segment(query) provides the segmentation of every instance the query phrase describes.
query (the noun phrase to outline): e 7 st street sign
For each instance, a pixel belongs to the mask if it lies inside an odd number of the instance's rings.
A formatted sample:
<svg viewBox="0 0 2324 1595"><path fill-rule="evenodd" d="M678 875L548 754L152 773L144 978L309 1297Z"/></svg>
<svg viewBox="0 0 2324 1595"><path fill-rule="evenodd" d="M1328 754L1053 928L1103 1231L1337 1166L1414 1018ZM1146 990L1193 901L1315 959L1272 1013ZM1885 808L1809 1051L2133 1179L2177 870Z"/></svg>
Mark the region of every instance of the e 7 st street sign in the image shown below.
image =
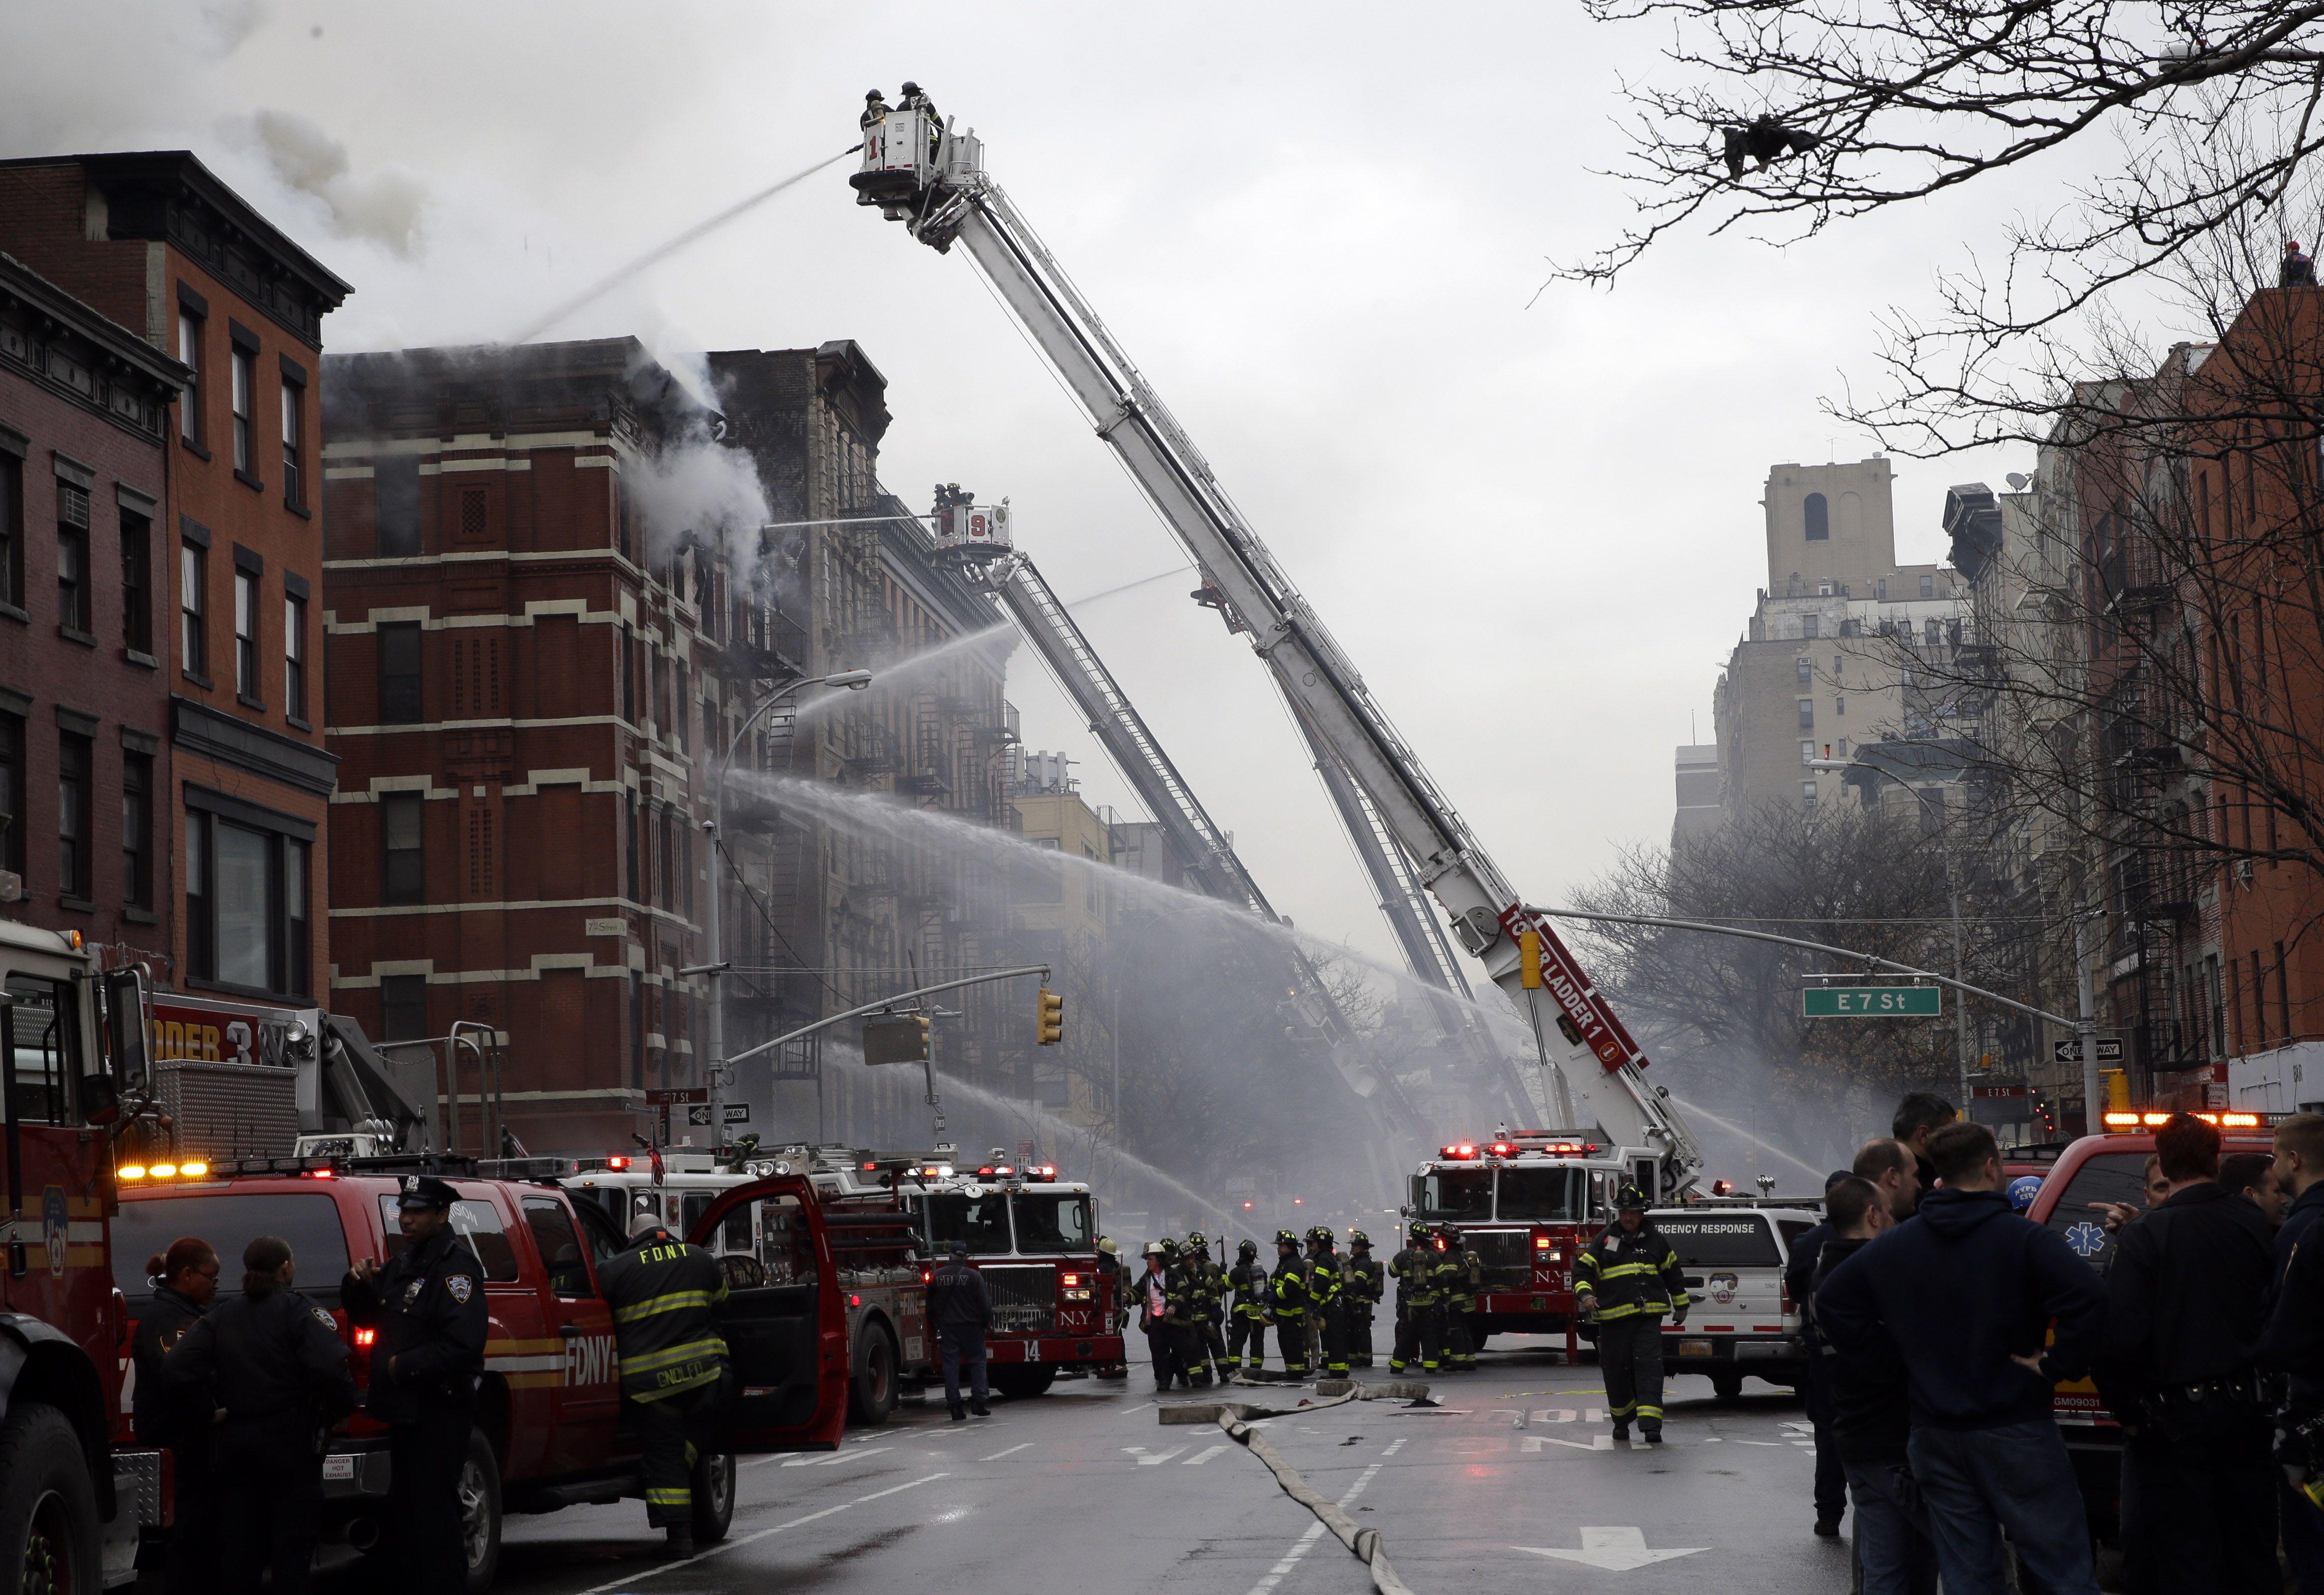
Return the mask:
<svg viewBox="0 0 2324 1595"><path fill-rule="evenodd" d="M1941 1017L1942 989L1932 986L1828 986L1805 988L1803 991L1803 1017Z"/></svg>

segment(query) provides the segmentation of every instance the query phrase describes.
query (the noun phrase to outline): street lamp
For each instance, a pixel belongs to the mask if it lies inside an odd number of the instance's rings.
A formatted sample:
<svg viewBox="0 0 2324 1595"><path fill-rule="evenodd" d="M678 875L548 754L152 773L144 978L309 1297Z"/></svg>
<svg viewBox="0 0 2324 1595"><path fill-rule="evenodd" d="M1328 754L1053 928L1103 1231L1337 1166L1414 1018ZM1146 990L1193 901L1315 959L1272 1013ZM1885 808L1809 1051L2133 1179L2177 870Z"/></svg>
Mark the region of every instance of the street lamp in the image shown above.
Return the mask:
<svg viewBox="0 0 2324 1595"><path fill-rule="evenodd" d="M734 753L754 725L771 710L806 687L819 686L851 690L866 689L874 678L869 669L853 669L793 681L768 696L739 726L712 770L711 816L701 825L709 844L709 890L706 964L679 972L683 974L703 973L709 982L708 1048L710 1056L707 1075L713 1151L725 1145L724 1113L726 1076L724 1010L720 982L727 966L723 944L723 882L719 855L725 776Z"/></svg>

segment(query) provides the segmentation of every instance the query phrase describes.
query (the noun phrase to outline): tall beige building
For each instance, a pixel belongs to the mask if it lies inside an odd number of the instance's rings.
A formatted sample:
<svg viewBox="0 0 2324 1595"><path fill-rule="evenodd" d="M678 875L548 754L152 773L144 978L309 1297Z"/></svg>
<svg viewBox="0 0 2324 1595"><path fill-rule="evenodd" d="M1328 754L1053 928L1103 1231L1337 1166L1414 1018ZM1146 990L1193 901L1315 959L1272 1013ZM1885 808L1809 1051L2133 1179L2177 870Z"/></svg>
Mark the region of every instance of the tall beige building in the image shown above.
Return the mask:
<svg viewBox="0 0 2324 1595"><path fill-rule="evenodd" d="M1896 570L1891 463L1883 456L1856 462L1808 466L1784 464L1770 467L1762 502L1766 522L1768 592L1780 597L1815 594L1822 584L1837 584L1866 591Z"/></svg>

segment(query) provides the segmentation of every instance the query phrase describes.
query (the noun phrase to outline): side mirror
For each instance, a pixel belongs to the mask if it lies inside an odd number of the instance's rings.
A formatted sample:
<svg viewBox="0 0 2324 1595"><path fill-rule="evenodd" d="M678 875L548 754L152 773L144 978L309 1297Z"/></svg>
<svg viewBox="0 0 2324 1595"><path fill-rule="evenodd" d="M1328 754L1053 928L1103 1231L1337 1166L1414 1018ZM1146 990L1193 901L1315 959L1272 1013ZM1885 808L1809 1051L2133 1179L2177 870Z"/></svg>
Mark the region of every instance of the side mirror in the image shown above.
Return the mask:
<svg viewBox="0 0 2324 1595"><path fill-rule="evenodd" d="M144 1089L151 1074L150 1037L146 992L142 971L134 968L107 972L103 978L112 1074L119 1091Z"/></svg>

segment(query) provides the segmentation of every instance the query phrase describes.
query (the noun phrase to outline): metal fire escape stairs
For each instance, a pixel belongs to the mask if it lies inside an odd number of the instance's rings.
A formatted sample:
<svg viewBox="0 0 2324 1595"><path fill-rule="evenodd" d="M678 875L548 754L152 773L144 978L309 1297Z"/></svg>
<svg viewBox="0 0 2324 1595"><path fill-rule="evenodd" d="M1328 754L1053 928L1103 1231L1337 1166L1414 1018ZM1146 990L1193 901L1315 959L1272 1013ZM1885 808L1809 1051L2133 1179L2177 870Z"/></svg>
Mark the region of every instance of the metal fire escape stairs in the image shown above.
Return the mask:
<svg viewBox="0 0 2324 1595"><path fill-rule="evenodd" d="M980 141L919 109L899 109L867 131L861 170L850 180L861 204L873 206L940 254L959 242L1163 521L1191 555L1224 618L1242 633L1413 862L1416 875L1449 915L1454 933L1541 1037L1546 1074L1563 1078L1577 1103L1618 1146L1653 1152L1664 1196L1690 1188L1703 1161L1692 1134L1663 1090L1646 1079L1646 1056L1544 915L1530 910L1375 700L1351 660L1233 502L1175 417L1042 242L984 171ZM1529 1093L1549 1117L1546 1083L1528 1073ZM1521 641L1503 648L1507 669L1526 668Z"/></svg>

